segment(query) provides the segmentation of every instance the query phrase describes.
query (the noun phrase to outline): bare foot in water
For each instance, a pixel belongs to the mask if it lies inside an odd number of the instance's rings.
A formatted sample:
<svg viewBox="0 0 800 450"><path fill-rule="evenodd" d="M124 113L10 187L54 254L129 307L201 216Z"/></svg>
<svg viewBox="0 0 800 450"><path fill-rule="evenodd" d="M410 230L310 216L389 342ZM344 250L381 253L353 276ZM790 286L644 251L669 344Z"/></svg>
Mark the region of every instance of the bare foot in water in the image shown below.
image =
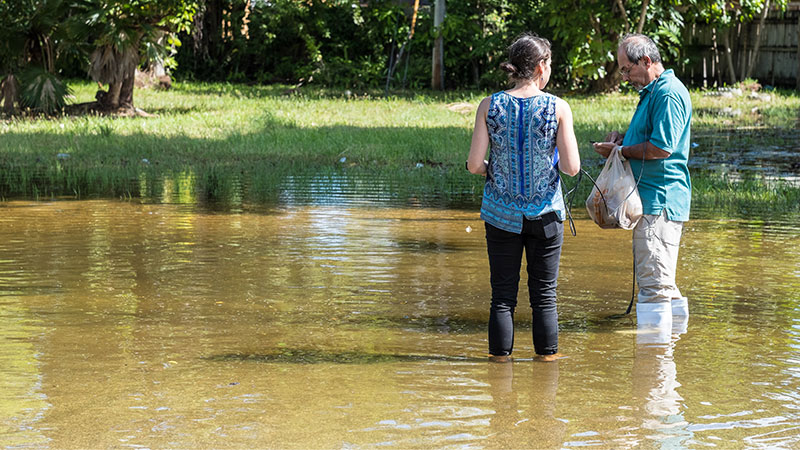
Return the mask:
<svg viewBox="0 0 800 450"><path fill-rule="evenodd" d="M512 361L512 360L511 356L507 355L489 355L489 360L490 362L501 363L507 363Z"/></svg>
<svg viewBox="0 0 800 450"><path fill-rule="evenodd" d="M562 358L566 357L564 354L560 353L554 353L556 354L544 355L535 355L534 358L535 361L546 362L552 362Z"/></svg>

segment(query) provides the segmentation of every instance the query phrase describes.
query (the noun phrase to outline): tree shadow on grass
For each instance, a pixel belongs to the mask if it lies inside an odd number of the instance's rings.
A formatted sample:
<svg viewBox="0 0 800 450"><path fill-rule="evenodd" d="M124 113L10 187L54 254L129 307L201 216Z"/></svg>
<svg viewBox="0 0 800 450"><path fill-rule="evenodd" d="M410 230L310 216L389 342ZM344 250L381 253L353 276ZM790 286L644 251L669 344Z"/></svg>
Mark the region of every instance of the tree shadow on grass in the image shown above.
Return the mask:
<svg viewBox="0 0 800 450"><path fill-rule="evenodd" d="M138 132L122 135L109 128L105 134L80 127L64 131L6 132L0 146L0 196L7 198L36 198L67 195L77 198L98 197L141 197L158 198L160 192L190 189L204 198L217 199L242 195L237 190L245 189L246 201L273 202L288 190L291 198L297 201L315 201L315 197L327 197L324 201L351 200L366 192L370 201L384 198L391 203L415 202L420 199L437 199L446 205L454 191L462 204L466 198L472 205L483 180L463 171L469 136L460 128L328 126L308 128L278 121L266 113L252 131L229 133L212 138ZM463 151L453 151L453 142L463 141Z"/></svg>

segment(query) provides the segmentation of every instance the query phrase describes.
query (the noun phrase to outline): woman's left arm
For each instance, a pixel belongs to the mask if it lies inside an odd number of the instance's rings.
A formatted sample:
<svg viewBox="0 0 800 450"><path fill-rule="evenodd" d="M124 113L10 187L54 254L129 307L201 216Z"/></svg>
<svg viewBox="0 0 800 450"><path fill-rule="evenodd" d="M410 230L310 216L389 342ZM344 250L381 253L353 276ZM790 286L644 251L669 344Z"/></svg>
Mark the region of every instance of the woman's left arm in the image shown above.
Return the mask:
<svg viewBox="0 0 800 450"><path fill-rule="evenodd" d="M486 97L481 102L478 107L467 164L467 168L471 173L486 176L488 164L486 160L489 144L489 139L488 128L486 122L487 115L491 100L491 97Z"/></svg>
<svg viewBox="0 0 800 450"><path fill-rule="evenodd" d="M558 129L556 139L559 155L559 169L564 173L570 176L575 176L580 170L580 157L576 137L574 133L572 112L567 102L558 98L556 105L556 115L558 119Z"/></svg>

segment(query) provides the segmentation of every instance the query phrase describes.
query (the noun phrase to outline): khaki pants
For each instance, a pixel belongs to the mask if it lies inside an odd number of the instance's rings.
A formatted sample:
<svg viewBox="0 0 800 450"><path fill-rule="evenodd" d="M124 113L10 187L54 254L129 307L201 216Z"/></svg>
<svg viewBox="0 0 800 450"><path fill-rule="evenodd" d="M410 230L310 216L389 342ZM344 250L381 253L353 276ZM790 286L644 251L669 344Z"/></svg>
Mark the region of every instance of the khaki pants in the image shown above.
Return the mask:
<svg viewBox="0 0 800 450"><path fill-rule="evenodd" d="M639 286L638 302L645 303L669 302L673 299L681 298L681 294L675 283L678 254L683 222L671 221L666 218L666 210L659 215L643 215L633 232L633 248L637 282Z"/></svg>

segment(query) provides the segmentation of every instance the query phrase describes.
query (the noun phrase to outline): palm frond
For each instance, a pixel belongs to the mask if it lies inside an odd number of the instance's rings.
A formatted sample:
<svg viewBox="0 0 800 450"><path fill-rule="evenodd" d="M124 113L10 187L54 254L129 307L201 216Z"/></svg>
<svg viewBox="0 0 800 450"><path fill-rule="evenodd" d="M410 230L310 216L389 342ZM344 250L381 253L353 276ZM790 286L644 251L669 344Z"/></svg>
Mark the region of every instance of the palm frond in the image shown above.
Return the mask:
<svg viewBox="0 0 800 450"><path fill-rule="evenodd" d="M132 73L139 64L139 56L135 48L128 48L120 52L111 44L105 44L95 49L90 56L90 63L89 74L93 80L105 83L115 83L122 82L126 74Z"/></svg>
<svg viewBox="0 0 800 450"><path fill-rule="evenodd" d="M22 106L28 107L34 110L41 111L47 114L51 114L60 110L66 105L66 97L71 94L71 91L64 82L54 75L41 68L31 68L25 72L21 78L22 83L20 99Z"/></svg>

